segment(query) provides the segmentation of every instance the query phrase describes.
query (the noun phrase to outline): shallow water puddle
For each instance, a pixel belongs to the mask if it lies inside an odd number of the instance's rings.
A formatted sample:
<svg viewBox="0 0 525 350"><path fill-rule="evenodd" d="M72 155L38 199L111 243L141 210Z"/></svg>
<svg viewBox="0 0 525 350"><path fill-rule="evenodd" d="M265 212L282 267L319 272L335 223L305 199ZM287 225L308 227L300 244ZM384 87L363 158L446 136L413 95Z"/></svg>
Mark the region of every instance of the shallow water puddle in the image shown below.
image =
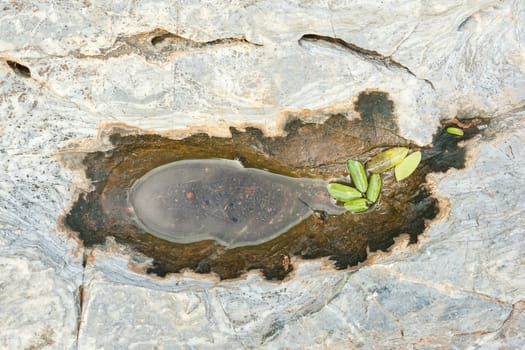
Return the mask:
<svg viewBox="0 0 525 350"><path fill-rule="evenodd" d="M366 260L367 251L386 250L394 243L393 238L405 232L413 243L424 229L426 221L435 217L440 209L425 184L425 177L429 172L464 167L464 150L456 144L480 131L475 127L466 130L462 138L439 131L432 148L420 149L398 135L392 113L393 104L383 92L362 93L355 106L362 116L361 120L349 120L343 115L330 116L323 124L305 123L295 118L285 126L286 137L267 137L257 128L247 128L244 132L231 127L232 138L211 137L205 134L197 134L177 141L156 135L122 135L116 132L109 137L113 147L110 151L87 153L83 161L88 177L96 187L92 192L80 195L64 222L78 233L86 246L105 243L106 237L113 236L117 242L154 259L154 264L146 271L161 276L186 269L202 273L214 273L224 279L237 277L250 269L261 269L267 279L284 279L292 270L291 257L307 259L329 257L340 270ZM360 214L345 213L331 201L324 189L329 179L343 180L347 175L346 160L350 158L364 162L377 152L393 146L406 146L423 152L422 162L411 176L400 182L395 181L392 170L383 175L383 188L378 201L370 210Z"/></svg>
<svg viewBox="0 0 525 350"><path fill-rule="evenodd" d="M190 243L211 239L227 248L250 245L255 245L271 240L310 216L314 210L325 212L330 215L340 215L346 211L331 199L326 190L328 182L319 179L297 178L274 174L260 169L243 168L241 162L222 159L203 159L175 161L152 170L132 184L128 197L128 201L136 222L146 232L163 239L177 243Z"/></svg>

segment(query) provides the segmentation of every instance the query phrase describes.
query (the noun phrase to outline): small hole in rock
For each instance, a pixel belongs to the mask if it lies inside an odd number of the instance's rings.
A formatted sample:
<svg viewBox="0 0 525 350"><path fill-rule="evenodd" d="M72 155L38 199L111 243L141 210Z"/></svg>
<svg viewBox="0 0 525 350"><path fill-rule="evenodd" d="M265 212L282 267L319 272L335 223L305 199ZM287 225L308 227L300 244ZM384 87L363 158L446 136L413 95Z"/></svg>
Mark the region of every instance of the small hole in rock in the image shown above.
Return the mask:
<svg viewBox="0 0 525 350"><path fill-rule="evenodd" d="M31 73L30 69L26 66L14 61L8 60L6 60L6 62L11 69L17 74L23 77L29 78L31 77Z"/></svg>
<svg viewBox="0 0 525 350"><path fill-rule="evenodd" d="M161 34L163 35L158 35L153 37L151 40L151 44L154 46L155 46L161 43L168 38L172 36L171 34Z"/></svg>

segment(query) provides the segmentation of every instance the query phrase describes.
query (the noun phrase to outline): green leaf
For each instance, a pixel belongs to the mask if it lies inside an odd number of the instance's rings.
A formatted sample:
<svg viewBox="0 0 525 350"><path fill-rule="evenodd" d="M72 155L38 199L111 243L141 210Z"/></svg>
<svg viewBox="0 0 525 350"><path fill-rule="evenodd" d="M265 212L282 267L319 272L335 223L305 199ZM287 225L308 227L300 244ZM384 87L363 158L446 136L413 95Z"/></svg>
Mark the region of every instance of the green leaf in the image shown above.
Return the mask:
<svg viewBox="0 0 525 350"><path fill-rule="evenodd" d="M381 173L395 166L401 162L405 158L408 153L409 149L405 147L394 147L378 154L370 159L366 164L367 170L372 173Z"/></svg>
<svg viewBox="0 0 525 350"><path fill-rule="evenodd" d="M370 202L375 203L379 197L379 196L381 189L382 183L381 176L378 174L372 174L370 177L369 185L366 194L367 198Z"/></svg>
<svg viewBox="0 0 525 350"><path fill-rule="evenodd" d="M330 183L327 187L328 192L332 197L341 202L346 202L352 199L361 198L363 194L356 189L350 186L345 185L336 183Z"/></svg>
<svg viewBox="0 0 525 350"><path fill-rule="evenodd" d="M357 199L353 199L344 203L344 205L345 209L353 213L357 213L365 211L368 209L368 203L367 199L361 198Z"/></svg>
<svg viewBox="0 0 525 350"><path fill-rule="evenodd" d="M348 160L347 165L352 181L354 185L360 192L365 193L367 189L368 185L366 174L363 166L361 162L353 160Z"/></svg>
<svg viewBox="0 0 525 350"><path fill-rule="evenodd" d="M454 127L447 127L446 130L447 133L458 136L462 136L464 135L464 131L461 129Z"/></svg>
<svg viewBox="0 0 525 350"><path fill-rule="evenodd" d="M399 164L395 168L395 176L397 181L401 181L411 175L415 170L419 164L421 160L421 152L417 151L409 155Z"/></svg>

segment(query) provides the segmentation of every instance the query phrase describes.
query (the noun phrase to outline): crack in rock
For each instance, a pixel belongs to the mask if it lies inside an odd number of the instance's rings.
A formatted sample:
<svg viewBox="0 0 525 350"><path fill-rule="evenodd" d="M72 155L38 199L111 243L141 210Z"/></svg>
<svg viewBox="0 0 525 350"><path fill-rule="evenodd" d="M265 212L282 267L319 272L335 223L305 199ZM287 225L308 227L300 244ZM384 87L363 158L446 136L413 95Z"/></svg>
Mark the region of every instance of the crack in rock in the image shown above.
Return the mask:
<svg viewBox="0 0 525 350"><path fill-rule="evenodd" d="M363 48L339 38L314 34L304 34L299 40L299 45L304 41L315 42L322 41L342 47L361 58L372 63L379 64L390 69L394 68L405 72L416 78L425 82L434 90L435 90L433 83L427 79L419 77L406 66L393 59L391 55L386 56L376 51Z"/></svg>
<svg viewBox="0 0 525 350"><path fill-rule="evenodd" d="M85 280L85 274L87 261L87 257L86 252L83 253L82 268L82 276L80 285L77 290L78 296L78 315L76 333L76 340L77 350L79 347L79 342L80 332L82 324L83 310L84 312L85 294L84 286Z"/></svg>
<svg viewBox="0 0 525 350"><path fill-rule="evenodd" d="M118 36L113 45L109 48L101 49L101 54L89 55L80 53L78 49L72 56L81 59L89 58L104 59L132 54L136 54L144 57L149 60L163 63L169 60L171 54L178 53L185 53L205 50L211 48L216 48L238 46L261 47L262 45L257 43L251 42L243 37L238 38L234 37L220 38L209 41L202 42L189 39L163 29L156 29L149 32L141 33L129 36Z"/></svg>
<svg viewBox="0 0 525 350"><path fill-rule="evenodd" d="M514 303L513 303L510 311L505 319L501 324L501 326L493 333L497 333L498 335L499 336L503 338L503 336L506 330L510 327L511 327L511 323L525 310L525 300L520 300Z"/></svg>
<svg viewBox="0 0 525 350"><path fill-rule="evenodd" d="M10 68L18 75L24 78L31 78L31 72L29 68L27 66L15 61L6 59L5 61Z"/></svg>

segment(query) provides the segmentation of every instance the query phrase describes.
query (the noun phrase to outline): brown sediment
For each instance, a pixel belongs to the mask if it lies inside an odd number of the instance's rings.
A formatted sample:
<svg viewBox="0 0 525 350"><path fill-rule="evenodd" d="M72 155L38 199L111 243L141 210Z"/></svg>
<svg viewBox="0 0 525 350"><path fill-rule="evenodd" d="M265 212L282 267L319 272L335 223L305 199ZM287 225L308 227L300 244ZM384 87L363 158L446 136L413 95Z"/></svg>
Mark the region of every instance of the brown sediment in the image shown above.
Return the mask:
<svg viewBox="0 0 525 350"><path fill-rule="evenodd" d="M401 182L396 182L392 173L388 172L383 175L383 190L377 203L368 212L324 217L316 213L278 237L262 244L226 249L213 241L179 244L166 241L141 231L132 220L127 203L127 194L133 182L152 169L177 160L214 158L239 159L247 167L259 168L280 174L297 177L312 177L328 179L347 175L345 164L348 158L365 161L372 155L388 147L407 146L413 150L420 149L397 135L392 112L393 106L386 93L366 93L357 109L363 117L358 120L349 120L343 115L330 116L323 124L307 123L292 118L285 126L286 136L267 137L258 129L249 127L242 131L231 127L231 138L213 137L203 134L196 134L179 140L175 140L151 134L131 135L112 134L109 139L113 145L112 150L87 153L83 161L87 177L93 182L94 190L86 194L81 194L65 219L65 223L79 234L85 246L104 244L107 236L113 236L117 242L154 259L147 272L162 276L187 269L200 273L214 273L222 279L236 278L248 270L260 269L267 279L283 279L294 269L291 260L295 257L306 259L329 257L340 270L355 265L366 260L367 251L387 250L394 242L394 238L405 233L410 236L410 242L417 242L417 237L425 228L427 220L434 218L439 212L437 200L433 198L425 183L425 176L431 171L443 171L452 166L460 168L464 161L464 150L457 146L458 139L439 132L433 148L423 149L423 162L410 177Z"/></svg>
<svg viewBox="0 0 525 350"><path fill-rule="evenodd" d="M467 129L472 127L482 121L478 118L474 118L469 120L465 122L458 120L460 119L454 118L450 118L452 119L444 119L440 121L441 125L455 125L463 129Z"/></svg>

